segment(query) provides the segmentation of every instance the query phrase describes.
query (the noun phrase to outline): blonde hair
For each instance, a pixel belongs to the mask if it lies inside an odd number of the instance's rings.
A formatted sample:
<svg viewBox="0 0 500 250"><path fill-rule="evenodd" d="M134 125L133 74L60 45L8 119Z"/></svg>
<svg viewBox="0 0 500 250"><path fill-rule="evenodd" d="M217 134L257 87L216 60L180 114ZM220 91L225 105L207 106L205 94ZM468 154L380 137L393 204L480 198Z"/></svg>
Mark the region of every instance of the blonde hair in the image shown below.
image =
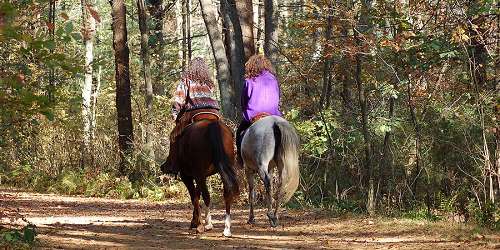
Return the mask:
<svg viewBox="0 0 500 250"><path fill-rule="evenodd" d="M189 63L189 64L186 69L182 74L182 79L186 79L198 82L198 83L207 85L211 87L215 86L210 76L209 69L203 58L198 57L194 57Z"/></svg>
<svg viewBox="0 0 500 250"><path fill-rule="evenodd" d="M266 70L275 75L275 71L274 68L271 63L264 55L256 54L252 56L251 56L245 65L245 78L252 78L256 77L262 73L262 71Z"/></svg>

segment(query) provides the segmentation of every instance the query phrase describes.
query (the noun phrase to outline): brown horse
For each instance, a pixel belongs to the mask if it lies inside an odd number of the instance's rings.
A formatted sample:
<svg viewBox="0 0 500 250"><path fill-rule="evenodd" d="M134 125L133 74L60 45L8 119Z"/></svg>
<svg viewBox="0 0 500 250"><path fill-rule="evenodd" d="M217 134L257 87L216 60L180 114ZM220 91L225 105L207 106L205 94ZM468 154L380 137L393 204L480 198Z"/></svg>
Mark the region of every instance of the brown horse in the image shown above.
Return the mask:
<svg viewBox="0 0 500 250"><path fill-rule="evenodd" d="M230 213L231 205L234 199L239 193L239 189L236 175L234 169L234 158L235 152L233 142L233 135L232 130L215 116L202 115L197 119L183 131L178 140L178 150L177 164L179 164L180 176L183 182L186 186L189 192L194 209L190 228L195 228L200 233L213 228L210 212L211 203L206 181L207 177L217 173L219 173L223 182L225 206L226 210L224 236L231 237L231 220ZM205 206L205 226L200 215L201 211L200 198L200 194L203 198ZM166 163L164 163L161 168L164 173Z"/></svg>

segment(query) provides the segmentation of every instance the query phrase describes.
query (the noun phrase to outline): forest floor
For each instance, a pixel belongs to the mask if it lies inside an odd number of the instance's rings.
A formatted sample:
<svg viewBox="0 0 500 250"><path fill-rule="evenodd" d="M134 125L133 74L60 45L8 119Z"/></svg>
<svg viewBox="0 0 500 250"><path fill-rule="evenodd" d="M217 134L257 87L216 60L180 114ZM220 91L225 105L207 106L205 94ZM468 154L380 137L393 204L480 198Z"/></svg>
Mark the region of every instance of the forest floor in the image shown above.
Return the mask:
<svg viewBox="0 0 500 250"><path fill-rule="evenodd" d="M269 249L296 248L315 249L473 249L500 248L500 234L472 227L461 223L416 221L407 219L373 218L358 216L333 217L325 212L309 210L288 210L281 213L280 227L270 228L263 208L256 211L256 226L246 225L247 213L246 207L237 206L233 211L232 238L222 237L223 226L223 213L222 204L215 205L213 210L214 230L200 234L188 229L192 213L191 204L171 201L161 202L153 202L141 200L122 200L41 194L0 188L0 211L18 211L29 221L37 226L38 233L36 247L45 248L125 248L224 249L232 248ZM6 226L18 226L24 223L21 219L13 220L0 217L0 224Z"/></svg>

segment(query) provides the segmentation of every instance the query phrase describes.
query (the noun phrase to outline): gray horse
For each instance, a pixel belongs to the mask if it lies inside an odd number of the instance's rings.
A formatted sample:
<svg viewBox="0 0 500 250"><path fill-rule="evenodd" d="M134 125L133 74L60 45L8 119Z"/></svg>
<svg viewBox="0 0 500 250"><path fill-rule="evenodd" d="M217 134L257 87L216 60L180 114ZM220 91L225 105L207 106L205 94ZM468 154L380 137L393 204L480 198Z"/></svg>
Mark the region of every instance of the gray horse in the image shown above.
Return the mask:
<svg viewBox="0 0 500 250"><path fill-rule="evenodd" d="M267 214L272 227L278 226L278 218L277 213L282 203L286 203L290 199L297 188L299 183L299 163L298 159L299 151L299 139L295 130L285 119L277 116L269 116L259 120L248 128L242 140L241 148L245 171L249 188L249 203L250 207L248 223L253 225L255 221L253 207L255 193L254 192L254 176L256 172L264 182L266 192ZM276 181L272 179L272 172L275 168L277 170ZM274 190L274 211L273 212L272 196ZM273 187L273 181L276 185L276 191Z"/></svg>

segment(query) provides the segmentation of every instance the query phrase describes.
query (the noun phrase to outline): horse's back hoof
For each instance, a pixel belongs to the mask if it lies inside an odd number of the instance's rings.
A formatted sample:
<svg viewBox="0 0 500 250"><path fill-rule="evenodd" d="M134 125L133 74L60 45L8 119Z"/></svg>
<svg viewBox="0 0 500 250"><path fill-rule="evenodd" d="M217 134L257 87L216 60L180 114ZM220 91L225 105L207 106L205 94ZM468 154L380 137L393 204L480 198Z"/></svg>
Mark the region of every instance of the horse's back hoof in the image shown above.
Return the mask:
<svg viewBox="0 0 500 250"><path fill-rule="evenodd" d="M269 218L270 226L274 228L278 226L278 219L276 218Z"/></svg>
<svg viewBox="0 0 500 250"><path fill-rule="evenodd" d="M256 224L255 223L255 218L249 218L247 222L247 224L252 225Z"/></svg>
<svg viewBox="0 0 500 250"><path fill-rule="evenodd" d="M223 233L223 236L226 237L232 237L232 235L230 231L226 229L225 229Z"/></svg>
<svg viewBox="0 0 500 250"><path fill-rule="evenodd" d="M196 227L196 231L197 233L201 233L205 232L205 227L202 225L198 225L200 226Z"/></svg>

